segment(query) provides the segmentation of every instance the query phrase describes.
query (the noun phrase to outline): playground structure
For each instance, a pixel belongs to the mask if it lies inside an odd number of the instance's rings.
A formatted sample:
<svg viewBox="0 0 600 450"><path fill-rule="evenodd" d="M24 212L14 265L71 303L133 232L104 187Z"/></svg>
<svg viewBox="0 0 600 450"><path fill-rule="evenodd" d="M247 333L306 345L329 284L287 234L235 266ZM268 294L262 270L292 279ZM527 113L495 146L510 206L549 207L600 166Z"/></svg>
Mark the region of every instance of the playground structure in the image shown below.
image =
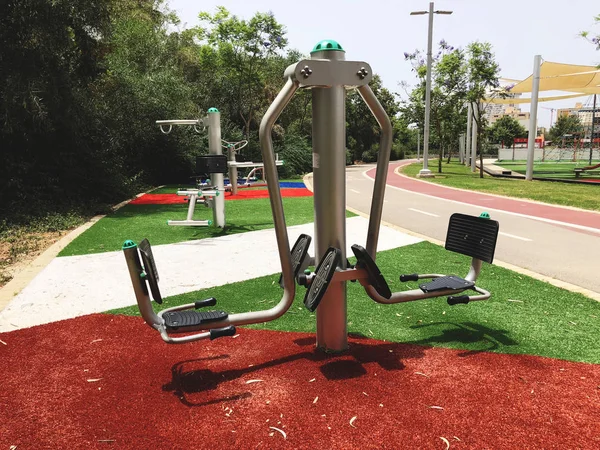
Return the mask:
<svg viewBox="0 0 600 450"><path fill-rule="evenodd" d="M208 128L209 148L209 155L197 156L196 161L196 173L207 175L206 182L202 182L196 177L197 188L185 189L179 189L176 195L188 197L188 208L186 220L168 220L167 224L173 226L207 226L214 225L220 228L225 228L224 192L230 189L233 195L237 194L238 182L238 168L252 168L243 185L247 187L252 185L250 181L257 171L263 168L263 163L245 162L236 162L236 154L248 144L247 140L235 142L229 142L221 139L220 112L215 108L210 108L206 117L201 119L181 120L156 120L162 133L167 134L171 132L173 125L183 125L192 126L197 133L201 133ZM201 204L213 210L213 220L197 220L193 219L196 204ZM229 186L225 186L223 173L229 172ZM222 155L222 147L227 150L228 156ZM276 165L282 165L283 161L278 160ZM169 129L162 128L168 125Z"/></svg>
<svg viewBox="0 0 600 450"><path fill-rule="evenodd" d="M226 189L231 191L232 195L236 195L237 193L238 187L266 186L266 180L264 174L264 164L262 163L249 161L237 161L236 158L237 153L247 145L248 141L245 140L233 143L223 140L223 146L227 151L228 161L229 183L226 187ZM251 169L245 177L245 179L240 186L238 175L238 168ZM258 173L261 173L263 179L263 183L259 184L252 182L254 178L257 178ZM279 160L278 155L276 155L276 165L283 165L283 161Z"/></svg>
<svg viewBox="0 0 600 450"><path fill-rule="evenodd" d="M176 226L207 226L214 225L220 228L225 228L224 193L224 181L223 174L226 170L226 157L222 154L220 112L215 108L209 108L207 116L201 119L183 120L157 120L156 123L164 134L170 133L174 125L182 125L193 126L196 132L200 133L208 128L208 138L209 154L196 157L196 171L209 174L212 185L199 189L178 190L177 195L188 196L189 202L186 220L169 220L167 225ZM196 204L201 198L206 206L211 208L213 212L213 220L194 220L193 216ZM163 127L168 126L166 132Z"/></svg>
<svg viewBox="0 0 600 450"><path fill-rule="evenodd" d="M369 297L378 303L391 304L447 296L449 305L487 299L491 293L475 285L483 262L492 263L498 234L498 223L485 214L479 217L455 214L450 218L445 249L471 256L471 266L465 278L440 274L412 274L399 276L402 282L433 279L415 289L393 293L375 263L393 131L390 120L368 84L372 76L372 70L366 62L345 60L345 52L337 42L325 40L317 44L311 53L311 58L289 66L284 73L286 83L265 114L260 125L259 136L265 172L268 179L276 179L277 173L271 134L274 123L298 89L310 89L312 94L312 124L315 230L315 257L308 255L311 236L301 235L290 250L281 193L278 184L269 183L268 188L282 273L280 278L283 294L278 304L269 309L230 315L223 311L200 312L196 310L217 304L214 298L165 309L157 314L153 311L150 296L160 304L162 300L158 286L158 274L149 242L145 239L138 245L131 241L124 242L123 249L139 309L146 323L159 332L166 343L182 343L235 335L235 326L271 321L286 313L293 303L297 283L307 288L303 302L309 311L316 311L317 332L316 339L317 347L328 352L340 352L347 349L347 329L346 282L359 280ZM356 89L381 127L382 132L365 247L355 244L351 248L358 261L355 266L350 266L346 258L345 149L346 136L345 101L347 89ZM461 294L468 290L474 290L476 295ZM172 336L179 333L189 333L181 337ZM313 272L307 268L317 265Z"/></svg>

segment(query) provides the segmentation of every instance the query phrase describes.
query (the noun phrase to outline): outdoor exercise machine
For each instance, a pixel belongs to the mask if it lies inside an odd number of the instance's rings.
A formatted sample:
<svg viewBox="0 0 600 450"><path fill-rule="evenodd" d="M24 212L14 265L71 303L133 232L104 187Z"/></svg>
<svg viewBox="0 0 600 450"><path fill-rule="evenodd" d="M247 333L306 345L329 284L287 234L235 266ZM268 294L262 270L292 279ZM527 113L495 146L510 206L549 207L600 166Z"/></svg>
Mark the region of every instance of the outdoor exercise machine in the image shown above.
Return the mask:
<svg viewBox="0 0 600 450"><path fill-rule="evenodd" d="M209 155L196 156L196 173L207 173L212 184L198 189L192 189L178 190L177 195L187 196L189 202L186 220L167 220L168 225L175 226L207 226L214 225L219 228L225 228L224 187L224 179L223 175L227 170L227 157L222 154L220 112L215 108L209 108L207 116L201 119L181 120L157 120L156 122L164 134L170 134L173 125L183 125L192 126L197 133L201 133L208 128L208 139ZM202 201L206 206L211 208L213 212L213 220L193 220L196 203ZM163 128L168 125L168 129Z"/></svg>
<svg viewBox="0 0 600 450"><path fill-rule="evenodd" d="M345 61L344 50L337 42L325 40L317 44L311 53L311 58L289 66L284 73L286 83L265 114L260 124L259 137L266 176L274 180L277 175L271 134L274 123L299 88L312 90L312 124L315 236L315 258L307 254L312 237L302 234L290 250L281 194L277 184L267 184L282 272L280 277L283 293L280 302L270 309L229 315L223 311L200 312L196 310L217 303L214 298L166 309L157 314L152 309L148 286L155 301L161 300L156 269L150 246L146 239L137 246L133 241L126 241L123 248L139 308L145 321L159 332L167 343L181 343L236 334L234 326L271 321L283 315L293 303L297 283L307 287L303 303L311 311L316 311L317 333L317 347L329 352L339 352L347 349L347 320L346 281L358 280L372 299L378 303L389 304L446 296L450 305L489 298L491 293L474 284L484 261L492 263L498 231L498 223L485 214L479 217L454 213L450 219L446 240L446 249L471 256L471 266L464 279L454 275L432 274L400 275L400 281L433 280L415 289L392 293L375 262L393 131L389 118L368 84L372 76L371 67L365 62ZM347 89L357 89L381 128L380 146L365 248L357 244L351 247L358 261L353 268L346 260L345 145L346 141L345 99ZM474 290L477 295L463 295L466 290ZM183 337L175 337L173 333L191 333ZM315 272L304 270L316 264Z"/></svg>
<svg viewBox="0 0 600 450"><path fill-rule="evenodd" d="M229 175L229 185L225 188L230 190L233 195L237 195L238 187L262 186L266 186L266 182L264 174L264 164L259 162L245 161L237 161L236 154L249 143L246 140L233 143L228 142L223 140L224 146L227 150ZM247 169L251 169L247 175L245 176L246 180L240 184L238 181L238 169ZM251 183L251 180L255 179L260 171L265 182L264 184ZM283 161L279 159L277 154L276 161L276 165L279 166L283 165Z"/></svg>

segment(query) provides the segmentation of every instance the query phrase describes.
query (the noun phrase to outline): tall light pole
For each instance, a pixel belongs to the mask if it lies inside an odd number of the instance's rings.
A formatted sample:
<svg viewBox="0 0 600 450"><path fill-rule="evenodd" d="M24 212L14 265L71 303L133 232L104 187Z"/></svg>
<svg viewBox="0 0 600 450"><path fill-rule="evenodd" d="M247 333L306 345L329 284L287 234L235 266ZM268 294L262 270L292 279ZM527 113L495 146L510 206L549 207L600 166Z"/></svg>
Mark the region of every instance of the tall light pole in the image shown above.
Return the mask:
<svg viewBox="0 0 600 450"><path fill-rule="evenodd" d="M417 161L421 160L420 159L419 154L420 156L420 131L419 127L417 123L412 123L408 125L408 128L412 130L417 130Z"/></svg>
<svg viewBox="0 0 600 450"><path fill-rule="evenodd" d="M424 130L423 155L423 167L419 173L419 177L431 177L432 173L428 168L428 153L430 129L431 76L432 56L433 23L433 14L443 14L447 15L452 14L452 11L442 11L440 10L434 11L434 2L429 2L429 11L414 11L409 14L412 15L422 15L429 14L428 37L427 62L426 87L425 109Z"/></svg>

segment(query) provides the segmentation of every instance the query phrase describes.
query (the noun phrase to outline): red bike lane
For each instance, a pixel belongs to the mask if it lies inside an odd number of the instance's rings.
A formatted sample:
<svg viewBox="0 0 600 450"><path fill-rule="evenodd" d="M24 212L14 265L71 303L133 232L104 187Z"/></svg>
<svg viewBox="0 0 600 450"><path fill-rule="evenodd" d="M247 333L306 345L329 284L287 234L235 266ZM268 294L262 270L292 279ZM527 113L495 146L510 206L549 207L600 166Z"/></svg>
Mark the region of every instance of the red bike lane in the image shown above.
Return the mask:
<svg viewBox="0 0 600 450"><path fill-rule="evenodd" d="M395 168L412 163L412 161L404 161L399 163L391 163L388 168L387 185L413 192L487 208L554 221L600 230L600 213L545 204L531 201L516 199L447 187L397 174ZM372 168L365 173L374 180L376 168Z"/></svg>

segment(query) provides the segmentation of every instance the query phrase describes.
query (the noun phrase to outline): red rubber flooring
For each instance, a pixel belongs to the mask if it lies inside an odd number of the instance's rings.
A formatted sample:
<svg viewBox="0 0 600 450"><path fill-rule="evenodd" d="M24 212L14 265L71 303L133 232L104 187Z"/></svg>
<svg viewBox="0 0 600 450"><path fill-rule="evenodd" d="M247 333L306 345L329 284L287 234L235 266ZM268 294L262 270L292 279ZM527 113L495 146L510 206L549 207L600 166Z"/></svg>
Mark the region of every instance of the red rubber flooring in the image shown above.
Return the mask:
<svg viewBox="0 0 600 450"><path fill-rule="evenodd" d="M130 449L289 448L312 449L330 448L357 449L375 448L478 449L600 449L600 366L530 356L477 353L383 342L367 339L352 339L349 353L332 358L314 351L314 335L240 329L238 337L176 346L164 344L157 333L144 324L141 318L98 314L36 327L0 334L1 373L0 396L0 440L5 448L32 449Z"/></svg>
<svg viewBox="0 0 600 450"><path fill-rule="evenodd" d="M154 204L180 204L187 203L187 197L174 194L144 194L129 203L133 205ZM234 196L228 192L224 195L226 200L237 200L269 198L268 190L264 189L246 189L244 190L238 190L238 194ZM313 196L312 192L305 188L282 188L281 193L282 197L302 197Z"/></svg>
<svg viewBox="0 0 600 450"><path fill-rule="evenodd" d="M411 191L446 199L489 208L532 216L594 228L600 228L600 213L589 211L578 210L528 201L521 200L440 186L434 183L423 181L397 174L393 171L399 166L409 164L415 161L407 161L400 163L391 163L388 169L387 184L393 186ZM375 177L375 167L366 173L371 178Z"/></svg>

